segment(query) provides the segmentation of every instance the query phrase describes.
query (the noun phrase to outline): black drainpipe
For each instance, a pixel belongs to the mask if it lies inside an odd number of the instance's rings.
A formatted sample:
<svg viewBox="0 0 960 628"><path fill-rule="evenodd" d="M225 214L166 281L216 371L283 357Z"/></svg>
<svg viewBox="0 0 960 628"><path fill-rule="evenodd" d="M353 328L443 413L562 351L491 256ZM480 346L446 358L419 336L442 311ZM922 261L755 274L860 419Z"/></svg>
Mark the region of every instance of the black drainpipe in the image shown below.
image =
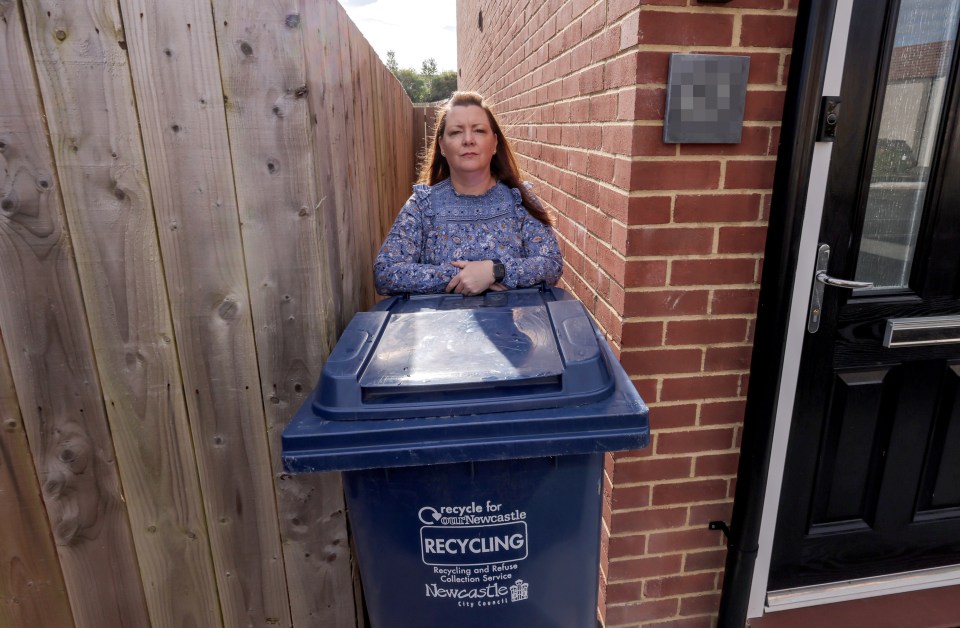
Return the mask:
<svg viewBox="0 0 960 628"><path fill-rule="evenodd" d="M836 0L801 0L798 11L774 183L758 309L758 314L750 375L750 387L746 404L734 507L728 532L728 548L717 628L741 628L746 624L749 598L758 545L781 373L786 351L786 335L800 241L807 187L816 135L821 96L836 4ZM711 528L727 528L722 522L713 522Z"/></svg>

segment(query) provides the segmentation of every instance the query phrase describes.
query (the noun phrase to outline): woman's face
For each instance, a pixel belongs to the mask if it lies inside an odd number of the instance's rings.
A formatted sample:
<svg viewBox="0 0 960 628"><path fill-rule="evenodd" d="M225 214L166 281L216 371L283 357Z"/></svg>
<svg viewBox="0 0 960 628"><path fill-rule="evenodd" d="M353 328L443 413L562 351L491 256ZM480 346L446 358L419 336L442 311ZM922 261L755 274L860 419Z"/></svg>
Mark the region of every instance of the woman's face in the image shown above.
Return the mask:
<svg viewBox="0 0 960 628"><path fill-rule="evenodd" d="M449 165L452 176L468 175L483 171L489 173L491 160L497 149L497 138L490 125L485 110L476 104L465 106L454 106L447 113L444 133L440 139L440 148Z"/></svg>

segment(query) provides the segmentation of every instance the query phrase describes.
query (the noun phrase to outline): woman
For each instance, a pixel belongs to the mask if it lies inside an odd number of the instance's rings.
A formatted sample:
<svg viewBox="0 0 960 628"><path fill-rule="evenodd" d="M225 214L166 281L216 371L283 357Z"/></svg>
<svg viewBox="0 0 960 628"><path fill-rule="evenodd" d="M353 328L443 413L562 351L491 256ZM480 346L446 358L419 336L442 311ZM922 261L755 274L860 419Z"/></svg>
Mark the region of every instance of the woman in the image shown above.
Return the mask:
<svg viewBox="0 0 960 628"><path fill-rule="evenodd" d="M562 271L562 258L547 213L522 181L512 151L494 115L480 95L472 92L455 92L438 114L434 141L412 196L405 204L379 252L374 268L377 291L381 294L452 292L470 296L493 290L557 283Z"/></svg>

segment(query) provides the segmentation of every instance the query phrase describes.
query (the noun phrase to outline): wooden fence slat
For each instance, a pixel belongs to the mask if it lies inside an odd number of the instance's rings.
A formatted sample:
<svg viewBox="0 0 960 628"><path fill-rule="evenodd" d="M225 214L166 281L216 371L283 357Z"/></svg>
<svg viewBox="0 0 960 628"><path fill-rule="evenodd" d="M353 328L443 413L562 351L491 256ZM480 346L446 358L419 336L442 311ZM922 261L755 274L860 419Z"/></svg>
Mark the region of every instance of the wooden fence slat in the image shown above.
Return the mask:
<svg viewBox="0 0 960 628"><path fill-rule="evenodd" d="M330 184L323 190L317 213L318 228L325 241L336 245L327 247L331 254L328 258L336 295L336 333L343 329L359 308L359 299L355 288L355 270L350 254L351 231L358 227L349 221L351 207L355 204L357 183L351 171L352 126L347 122L354 114L349 110L345 93L349 85L349 70L341 63L341 49L345 44L341 42L340 15L343 10L335 0L299 0L304 32L304 54L307 61L307 75L310 88L308 100L315 121L313 133L315 178L320 184L326 181Z"/></svg>
<svg viewBox="0 0 960 628"><path fill-rule="evenodd" d="M67 628L74 626L73 620L50 526L44 507L24 428L2 337L0 337L0 528L3 532L0 536L0 626L11 628L22 626L53 626ZM6 165L0 154L0 165Z"/></svg>
<svg viewBox="0 0 960 628"><path fill-rule="evenodd" d="M114 3L59 5L41 1L36 19L41 32L49 30L44 21L61 19L70 27L56 63L43 64L40 81L48 102L84 103L78 107L49 107L48 125L55 147L64 207L72 237L100 377L148 605L153 626L216 625L221 621L205 520L178 365L137 118L127 57L119 44L124 40L119 13ZM84 42L66 56L65 45L71 38ZM61 149L76 140L77 149Z"/></svg>
<svg viewBox="0 0 960 628"><path fill-rule="evenodd" d="M148 614L99 385L75 263L62 215L61 196L41 115L41 102L22 20L14 2L0 2L0 86L0 136L3 168L0 192L0 294L0 322L9 353L10 367L18 394L24 401L20 409L54 535L74 618L78 626L149 626ZM51 75L57 46L65 47L68 57L74 46L85 44L73 30L73 24L58 11L41 17L35 3L26 17L40 76ZM86 138L76 129L56 150L81 152ZM51 93L48 107L76 107L82 104L64 102ZM51 612L57 613L54 595Z"/></svg>
<svg viewBox="0 0 960 628"><path fill-rule="evenodd" d="M302 21L296 1L264 3L257 0L214 0L224 90L232 104L227 113L257 345L261 382L274 455L280 525L294 626L356 626L350 553L339 473L285 475L279 460L281 430L318 381L322 364L336 340L336 311L327 301L340 280L326 260L330 248L336 252L336 238L318 229L317 213L333 207L337 195L330 178L315 178L315 159L323 160L322 170L329 171L330 150L326 142L313 143L311 136L327 132L328 126L314 126L309 105L310 95L336 87L309 82L306 75Z"/></svg>
<svg viewBox="0 0 960 628"><path fill-rule="evenodd" d="M173 0L161 3L144 0L120 0L123 15L166 276L207 516L214 564L226 626L291 624L264 412L258 384L259 379L221 83L216 41L210 4L201 0Z"/></svg>

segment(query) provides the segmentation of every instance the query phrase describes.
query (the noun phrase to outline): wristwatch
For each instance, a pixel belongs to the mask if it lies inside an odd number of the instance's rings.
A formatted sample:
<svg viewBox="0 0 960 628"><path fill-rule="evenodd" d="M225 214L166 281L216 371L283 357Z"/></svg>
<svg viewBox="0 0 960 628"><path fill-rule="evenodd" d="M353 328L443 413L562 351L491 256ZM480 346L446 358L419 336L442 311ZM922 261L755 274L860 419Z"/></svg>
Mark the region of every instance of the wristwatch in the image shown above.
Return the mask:
<svg viewBox="0 0 960 628"><path fill-rule="evenodd" d="M498 259L493 260L493 269L494 279L496 283L500 282L504 279L505 275L505 267L503 263Z"/></svg>

